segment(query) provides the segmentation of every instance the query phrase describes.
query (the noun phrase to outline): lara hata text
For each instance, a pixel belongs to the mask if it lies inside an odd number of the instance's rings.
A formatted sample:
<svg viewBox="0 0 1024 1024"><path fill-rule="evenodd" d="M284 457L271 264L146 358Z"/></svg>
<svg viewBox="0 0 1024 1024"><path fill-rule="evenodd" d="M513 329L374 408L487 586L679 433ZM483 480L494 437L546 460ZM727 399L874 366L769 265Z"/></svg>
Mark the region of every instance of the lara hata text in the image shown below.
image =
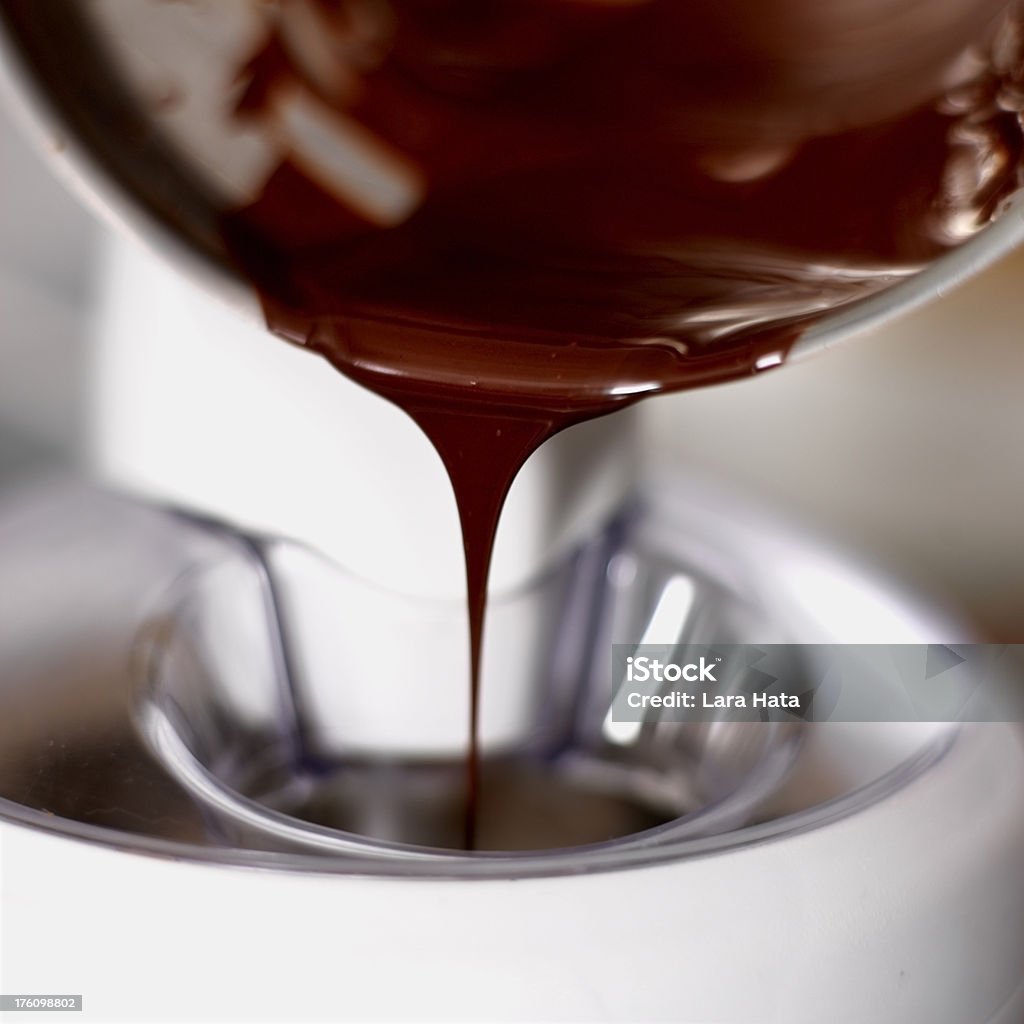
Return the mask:
<svg viewBox="0 0 1024 1024"><path fill-rule="evenodd" d="M693 709L699 707L707 709L734 709L743 708L801 710L800 700L798 696L784 693L772 694L763 693L741 694L711 694L704 692L697 694L679 691L674 691L666 694L649 695L632 692L627 695L627 703L630 708L674 708Z"/></svg>

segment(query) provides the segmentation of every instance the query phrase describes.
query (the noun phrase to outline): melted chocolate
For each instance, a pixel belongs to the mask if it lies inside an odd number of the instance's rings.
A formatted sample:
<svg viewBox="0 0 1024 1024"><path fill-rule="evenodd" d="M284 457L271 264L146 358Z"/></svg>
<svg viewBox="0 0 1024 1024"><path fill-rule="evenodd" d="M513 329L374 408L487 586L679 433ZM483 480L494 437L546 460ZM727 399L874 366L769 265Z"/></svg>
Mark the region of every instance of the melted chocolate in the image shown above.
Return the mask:
<svg viewBox="0 0 1024 1024"><path fill-rule="evenodd" d="M984 225L1019 181L1021 76L1015 4L987 2L934 7L939 20L915 25L924 5L892 0L891 24L860 24L855 3L743 0L720 4L546 0L398 0L300 3L276 7L262 44L240 76L239 117L263 118L283 135L281 162L252 204L226 218L223 231L238 266L261 293L272 330L323 355L338 369L404 408L432 440L451 477L463 530L468 585L472 686L466 846L472 847L477 790L479 677L488 567L500 509L512 480L529 454L558 430L650 394L729 380L781 362L793 340L816 317L907 274ZM389 201L366 200L359 172L326 170L288 135L286 110L297 105L334 120L343 145L363 146L393 195ZM970 42L977 66L954 75ZM893 39L900 26L914 38Z"/></svg>

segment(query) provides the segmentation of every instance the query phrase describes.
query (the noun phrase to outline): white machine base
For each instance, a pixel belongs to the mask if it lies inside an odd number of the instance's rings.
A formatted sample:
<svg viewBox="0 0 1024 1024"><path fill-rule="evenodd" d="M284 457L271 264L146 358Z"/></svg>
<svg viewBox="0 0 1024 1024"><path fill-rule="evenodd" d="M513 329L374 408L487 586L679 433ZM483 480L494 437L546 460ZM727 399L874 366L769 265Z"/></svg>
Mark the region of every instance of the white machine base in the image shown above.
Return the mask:
<svg viewBox="0 0 1024 1024"><path fill-rule="evenodd" d="M903 789L847 818L751 846L653 867L569 877L458 880L365 877L235 868L126 853L6 824L0 828L4 917L1 985L6 992L81 992L87 1020L259 1020L264 1019L665 1021L800 1024L1008 1024L1021 1020L1024 927L1024 750L1014 726L966 726L948 752Z"/></svg>

